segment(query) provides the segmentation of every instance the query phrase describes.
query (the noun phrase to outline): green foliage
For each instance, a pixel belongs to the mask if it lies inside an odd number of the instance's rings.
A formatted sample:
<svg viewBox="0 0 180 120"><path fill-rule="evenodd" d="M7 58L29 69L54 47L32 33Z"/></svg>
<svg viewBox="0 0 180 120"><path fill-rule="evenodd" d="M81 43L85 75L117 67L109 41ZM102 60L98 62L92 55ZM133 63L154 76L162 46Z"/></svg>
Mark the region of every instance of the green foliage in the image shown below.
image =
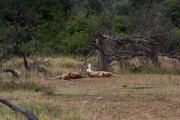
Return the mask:
<svg viewBox="0 0 180 120"><path fill-rule="evenodd" d="M38 86L36 83L33 83L34 88L33 88L35 92L38 92L40 88Z"/></svg>
<svg viewBox="0 0 180 120"><path fill-rule="evenodd" d="M89 13L94 14L95 13L100 14L98 13L102 12L101 4L96 0L86 0L88 1L86 5L86 9L87 9Z"/></svg>
<svg viewBox="0 0 180 120"><path fill-rule="evenodd" d="M35 34L36 32L37 39L43 42L47 42L50 41L55 38L55 37L61 29L61 23L51 22L47 22L41 25L38 25L36 28Z"/></svg>
<svg viewBox="0 0 180 120"><path fill-rule="evenodd" d="M178 2L180 1L176 0L165 0L162 4L166 7L164 8L168 8L169 11L167 15L168 16L170 17L172 21L176 26L177 27L179 27L180 29L179 25L180 27L180 4Z"/></svg>
<svg viewBox="0 0 180 120"><path fill-rule="evenodd" d="M30 41L30 42L25 43L27 44L23 44L21 49L26 52L26 54L27 56L32 55L43 55L50 56L55 54L52 48L51 50L48 46L47 48L47 45L39 41L35 42Z"/></svg>
<svg viewBox="0 0 180 120"><path fill-rule="evenodd" d="M128 6L124 5L119 5L118 8L117 14L121 16L122 15L129 15L129 10Z"/></svg>
<svg viewBox="0 0 180 120"><path fill-rule="evenodd" d="M77 55L87 55L92 49L92 45L93 35L98 33L100 26L100 20L97 16L91 15L87 17L86 14L82 13L80 13L71 20L67 21L66 25L65 30L61 32L56 36L56 40L61 42L60 43L61 49L64 54Z"/></svg>
<svg viewBox="0 0 180 120"><path fill-rule="evenodd" d="M150 5L153 1L154 0L131 0L130 3L130 7L135 10L140 9L144 7L149 7Z"/></svg>
<svg viewBox="0 0 180 120"><path fill-rule="evenodd" d="M68 53L66 54L75 55L87 55L92 48L92 41L89 35L83 31L79 32L77 32L72 35L73 36L68 37L63 41L62 46L64 49L63 48L65 54L66 51Z"/></svg>
<svg viewBox="0 0 180 120"><path fill-rule="evenodd" d="M67 21L66 26L66 31L72 35L76 32L86 31L88 33L92 35L97 33L98 32L99 32L101 24L101 18L100 20L99 16L93 15L86 16L86 14L84 13L80 13L71 20Z"/></svg>
<svg viewBox="0 0 180 120"><path fill-rule="evenodd" d="M135 34L139 33L140 27L138 23L133 21L135 17L137 18L134 13L135 10L139 10L139 12L142 12L142 9L146 9L152 6L151 11L154 11L154 13L161 12L160 9L167 10L171 10L166 17L170 17L174 24L178 27L180 23L179 24L180 12L179 14L180 9L179 5L176 0L133 0L129 1L127 0L123 0L120 2L116 0L112 1L105 0L103 1L105 10L102 9L102 4L97 0L57 0L53 1L45 0L41 0L41 6L46 6L41 10L40 10L32 21L33 28L35 32L36 37L38 41L36 42L32 42L28 27L23 20L18 21L19 28L20 32L20 41L19 47L21 48L30 54L39 54L50 55L54 54L75 55L86 55L93 49L92 42L94 34L101 33L114 34L118 37L127 36L128 32ZM36 9L38 5L38 0L11 0L7 1L3 0L0 3L0 18L1 36L5 36L0 38L0 44L3 44L10 39L5 34L10 31L14 29L12 16L14 13L14 6L18 7L20 3L24 2L27 3L26 8L27 15L31 15ZM170 49L177 48L179 47L178 42L175 42L176 44L170 46ZM161 28L160 22L156 25Z"/></svg>
<svg viewBox="0 0 180 120"><path fill-rule="evenodd" d="M58 3L57 1L50 1L52 2L48 1L50 2L44 3L47 7L44 8L39 12L37 20L43 22L43 21L46 22L51 22L49 21L53 22L51 21L55 22L59 22L63 20L64 20L64 18L63 5Z"/></svg>
<svg viewBox="0 0 180 120"><path fill-rule="evenodd" d="M74 0L61 0L59 1L62 6L63 4L63 10L66 15L68 11L72 8L74 4Z"/></svg>
<svg viewBox="0 0 180 120"><path fill-rule="evenodd" d="M114 18L113 25L114 29L115 27L115 32L118 33L123 33L123 34L127 33L127 28L130 21L129 22L129 17L127 16L117 16Z"/></svg>

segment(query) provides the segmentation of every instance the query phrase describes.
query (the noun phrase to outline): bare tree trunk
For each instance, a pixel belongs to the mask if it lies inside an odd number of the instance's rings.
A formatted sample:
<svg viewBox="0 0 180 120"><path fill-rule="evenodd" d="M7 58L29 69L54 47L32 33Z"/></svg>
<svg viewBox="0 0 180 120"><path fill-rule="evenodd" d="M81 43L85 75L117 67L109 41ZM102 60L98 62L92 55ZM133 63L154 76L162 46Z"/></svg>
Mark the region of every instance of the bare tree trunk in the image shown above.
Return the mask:
<svg viewBox="0 0 180 120"><path fill-rule="evenodd" d="M29 29L30 34L32 39L32 41L37 41L34 31L31 21L27 15L26 16L26 12L24 18L27 25Z"/></svg>
<svg viewBox="0 0 180 120"><path fill-rule="evenodd" d="M37 41L35 34L33 29L32 24L28 24L27 22L29 28L30 36L31 34L32 41Z"/></svg>
<svg viewBox="0 0 180 120"><path fill-rule="evenodd" d="M98 55L98 62L100 69L100 70L107 71L107 66L106 57L104 53L104 51L102 45L102 40L98 35L96 36L95 37L94 42L94 46L96 49L96 51Z"/></svg>
<svg viewBox="0 0 180 120"><path fill-rule="evenodd" d="M151 50L150 57L152 62L154 66L159 67L160 65L158 59L158 46L157 48L156 44L151 44Z"/></svg>
<svg viewBox="0 0 180 120"><path fill-rule="evenodd" d="M158 56L157 54L153 54L155 55L151 55L151 60L154 66L159 67L160 63L159 65Z"/></svg>
<svg viewBox="0 0 180 120"><path fill-rule="evenodd" d="M104 52L99 50L96 50L98 55L98 62L100 69L100 70L107 71L107 67L106 58Z"/></svg>
<svg viewBox="0 0 180 120"><path fill-rule="evenodd" d="M23 57L24 63L25 68L28 70L30 70L30 66L29 68L28 64L25 53L21 51L18 50L17 52L21 53Z"/></svg>

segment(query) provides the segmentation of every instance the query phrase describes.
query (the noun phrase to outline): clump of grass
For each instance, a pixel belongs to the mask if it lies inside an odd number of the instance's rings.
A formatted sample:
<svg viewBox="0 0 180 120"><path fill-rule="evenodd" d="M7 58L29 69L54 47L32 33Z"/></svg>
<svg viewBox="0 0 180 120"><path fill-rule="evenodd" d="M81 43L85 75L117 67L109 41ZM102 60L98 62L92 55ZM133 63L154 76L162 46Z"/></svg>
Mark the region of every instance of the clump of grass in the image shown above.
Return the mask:
<svg viewBox="0 0 180 120"><path fill-rule="evenodd" d="M82 62L80 61L78 61L74 59L66 57L62 57L64 58L59 58L55 60L56 65L60 67L67 68L79 68L81 66Z"/></svg>
<svg viewBox="0 0 180 120"><path fill-rule="evenodd" d="M80 71L82 63L82 61L79 61L73 58L67 57L63 57L59 58L55 58L50 61L53 63L52 65L48 67L48 70L52 73L48 74L51 76L49 77L53 77L55 76L62 75L64 73L78 71Z"/></svg>
<svg viewBox="0 0 180 120"><path fill-rule="evenodd" d="M52 94L53 93L53 89L52 89L53 87L50 83L49 85L50 81L47 85L46 82L47 84L46 75L43 73L39 73L36 71L29 71L25 69L22 69L21 75L20 73L19 76L20 74L19 78L14 79L11 77L6 77L8 76L1 78L0 85L0 89L3 90L12 90L10 91L17 90L32 90L36 92L42 91L48 94ZM6 75L5 73L4 76Z"/></svg>
<svg viewBox="0 0 180 120"><path fill-rule="evenodd" d="M54 91L54 86L51 82L53 81L48 80L50 81L46 81L38 85L40 86L36 87L39 89L37 90L43 92L43 95L52 95Z"/></svg>

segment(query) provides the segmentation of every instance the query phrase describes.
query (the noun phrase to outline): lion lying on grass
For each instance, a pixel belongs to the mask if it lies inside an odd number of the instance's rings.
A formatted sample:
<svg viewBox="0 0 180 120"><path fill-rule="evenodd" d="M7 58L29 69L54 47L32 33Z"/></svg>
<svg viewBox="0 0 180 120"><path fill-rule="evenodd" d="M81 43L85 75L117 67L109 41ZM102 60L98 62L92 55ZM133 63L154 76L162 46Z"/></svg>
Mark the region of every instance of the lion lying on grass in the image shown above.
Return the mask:
<svg viewBox="0 0 180 120"><path fill-rule="evenodd" d="M74 79L83 78L79 72L68 72L70 73L66 73L60 76L57 76L53 78L49 78L52 80L58 79L65 80Z"/></svg>
<svg viewBox="0 0 180 120"><path fill-rule="evenodd" d="M117 76L111 72L103 71L92 71L91 66L91 64L88 64L88 69L86 70L86 74L87 73L89 77L108 77Z"/></svg>

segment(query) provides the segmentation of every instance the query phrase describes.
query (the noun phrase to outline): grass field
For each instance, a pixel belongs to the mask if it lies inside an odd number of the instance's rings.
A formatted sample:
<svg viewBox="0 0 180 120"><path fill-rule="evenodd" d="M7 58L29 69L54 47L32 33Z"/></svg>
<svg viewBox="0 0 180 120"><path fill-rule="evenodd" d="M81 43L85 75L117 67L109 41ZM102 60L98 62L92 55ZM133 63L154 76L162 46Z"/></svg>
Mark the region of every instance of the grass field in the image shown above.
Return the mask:
<svg viewBox="0 0 180 120"><path fill-rule="evenodd" d="M41 120L146 120L180 120L180 76L176 75L140 74L120 74L115 77L107 78L91 78L87 77L81 79L64 81L60 80L46 80L43 74L34 74L26 77L24 72L24 77L14 80L18 83L24 84L19 88L1 83L0 84L1 91L0 92L0 97L6 99L13 104L32 112ZM21 113L16 112L4 105L0 103L0 120L27 120ZM58 65L53 65L59 62L55 62L51 67L54 67L53 72L57 71L61 71L62 69L59 70ZM8 81L8 77L4 76L1 81ZM73 62L73 67L78 69L80 62L75 66ZM42 91L37 89L41 86L45 87ZM66 66L65 70L69 69L74 70ZM61 72L57 72L55 75ZM34 84L27 84L32 83Z"/></svg>

